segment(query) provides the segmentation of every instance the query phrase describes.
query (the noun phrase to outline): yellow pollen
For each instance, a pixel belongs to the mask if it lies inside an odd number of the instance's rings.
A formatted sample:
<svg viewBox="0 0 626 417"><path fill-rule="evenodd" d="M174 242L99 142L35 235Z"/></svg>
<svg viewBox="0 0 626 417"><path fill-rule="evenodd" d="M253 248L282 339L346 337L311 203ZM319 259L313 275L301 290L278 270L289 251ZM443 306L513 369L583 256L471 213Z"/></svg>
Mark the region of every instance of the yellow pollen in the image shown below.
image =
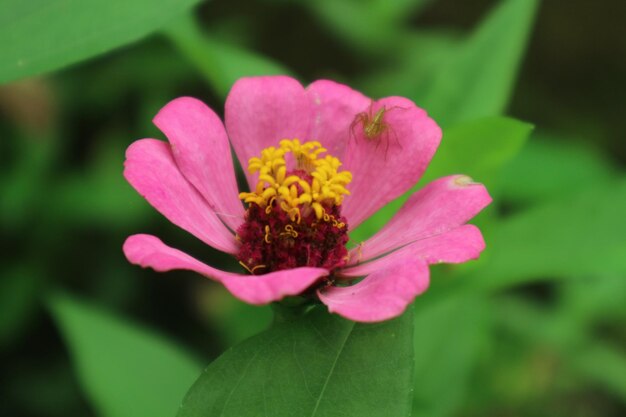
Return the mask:
<svg viewBox="0 0 626 417"><path fill-rule="evenodd" d="M337 206L342 204L344 196L350 194L346 187L352 181L352 174L348 171L339 171L341 164L338 158L328 155L320 156L327 151L318 141L310 141L302 143L297 139L285 139L280 141L278 148L272 146L262 150L260 157L254 157L249 160L248 171L253 174L258 173L258 182L253 191L240 193L239 198L249 204L253 203L265 209L266 213L270 213L274 204L286 212L292 221L300 223L302 215L313 212L318 220L333 221L333 225L340 228L346 226L327 214L324 207ZM292 155L295 166L290 168L290 172L299 171L306 173L310 179L300 177L297 173L288 175L287 161L286 157L288 153ZM269 226L265 226L265 241L269 243Z"/></svg>

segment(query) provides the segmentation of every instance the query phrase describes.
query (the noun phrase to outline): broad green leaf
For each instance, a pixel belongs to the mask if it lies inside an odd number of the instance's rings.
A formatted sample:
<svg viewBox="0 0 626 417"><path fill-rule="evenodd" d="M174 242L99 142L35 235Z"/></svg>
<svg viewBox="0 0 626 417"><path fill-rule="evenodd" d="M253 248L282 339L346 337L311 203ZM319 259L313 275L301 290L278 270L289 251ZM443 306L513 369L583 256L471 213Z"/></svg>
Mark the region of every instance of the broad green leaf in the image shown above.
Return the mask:
<svg viewBox="0 0 626 417"><path fill-rule="evenodd" d="M133 117L133 129L144 134L156 135L159 131L152 123L152 119L157 111L168 101L181 94L181 85L188 85L194 74L194 69L182 60L177 59L176 52L171 50L161 39L143 42L140 47L135 47L109 55L104 59L98 60L97 65L86 65L76 69L65 71L54 78L54 85L70 99L63 103L64 113L78 115L93 103L98 103L99 114L106 114L116 121L93 131L96 137L91 140L110 140L124 138L123 142L128 143L130 133L124 129L123 136L119 134L122 127L116 118L120 107L130 95L136 95L141 98L133 108L136 112ZM111 74L115 74L115 82L111 82ZM104 139L102 135L117 136L117 138L108 137ZM153 130L146 129L149 125Z"/></svg>
<svg viewBox="0 0 626 417"><path fill-rule="evenodd" d="M538 0L502 0L480 25L464 44L460 45L457 51L436 70L426 89L416 92L412 98L429 112L437 122L444 126L481 117L501 114L508 103L533 22Z"/></svg>
<svg viewBox="0 0 626 417"><path fill-rule="evenodd" d="M221 42L212 38L208 34L203 34L192 16L186 16L168 27L165 33L182 55L198 68L215 91L224 98L235 81L241 77L248 76L290 74L289 70L278 64L262 56L238 47Z"/></svg>
<svg viewBox="0 0 626 417"><path fill-rule="evenodd" d="M626 275L626 223L623 218L626 211L626 179L600 184L580 191L575 195L514 215L498 223L493 235L487 237L488 252L483 265L471 276L463 279L468 282L489 288L500 288L543 278L562 278L588 275L609 274Z"/></svg>
<svg viewBox="0 0 626 417"><path fill-rule="evenodd" d="M415 324L414 342L415 356L415 390L412 417L436 417L452 415L462 403L469 385L471 373L479 358L479 354L487 336L488 325L489 301L481 298L451 297L435 304L430 304L422 308L418 305Z"/></svg>
<svg viewBox="0 0 626 417"><path fill-rule="evenodd" d="M532 139L502 172L501 179L503 185L502 196L513 203L529 203L548 200L576 193L583 187L590 186L595 183L604 182L614 175L615 170L610 161L596 150L580 141L567 140L549 135L534 135Z"/></svg>
<svg viewBox="0 0 626 417"><path fill-rule="evenodd" d="M103 53L115 48L138 40L163 26L172 19L186 11L200 0L168 0L160 1L157 6L153 1L143 0L31 0L27 1L15 0L3 0L0 10L0 44L4 46L0 63L0 83L58 69L71 64Z"/></svg>
<svg viewBox="0 0 626 417"><path fill-rule="evenodd" d="M370 417L409 416L412 391L413 361L413 312L412 307L402 316L393 320L376 324L357 324L327 313L324 308L318 307L297 318L276 324L270 329L229 350L209 366L188 393L179 412L178 417L246 416L270 415L274 417L306 416L311 417L346 416L366 416Z"/></svg>
<svg viewBox="0 0 626 417"><path fill-rule="evenodd" d="M173 416L186 391L201 371L201 367L178 347L164 339L148 331L76 299L56 294L50 301L50 308L63 334L71 354L83 388L102 417L135 417L139 416L168 417Z"/></svg>
<svg viewBox="0 0 626 417"><path fill-rule="evenodd" d="M402 196L380 210L351 234L353 241L359 242L365 240L386 224L413 192L420 188L427 182L443 176L455 174L465 174L486 185L492 194L498 187L500 171L520 150L532 131L532 125L509 118L501 117L491 117L458 125L444 130L442 142L425 174L422 181Z"/></svg>

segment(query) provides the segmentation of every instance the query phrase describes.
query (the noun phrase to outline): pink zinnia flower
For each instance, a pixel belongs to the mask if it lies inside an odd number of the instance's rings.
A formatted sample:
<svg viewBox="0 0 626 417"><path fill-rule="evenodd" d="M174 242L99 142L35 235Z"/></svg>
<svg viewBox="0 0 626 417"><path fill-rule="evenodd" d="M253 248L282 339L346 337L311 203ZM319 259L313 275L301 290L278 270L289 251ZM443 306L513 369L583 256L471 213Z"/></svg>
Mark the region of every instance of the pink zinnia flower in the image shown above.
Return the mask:
<svg viewBox="0 0 626 417"><path fill-rule="evenodd" d="M441 130L431 118L407 98L391 97L374 101L346 86L322 79L304 88L293 78L278 76L239 79L230 92L225 105L225 126L211 109L197 99L185 97L172 100L155 116L154 123L168 137L169 143L153 139L138 140L127 149L124 175L133 187L172 222L213 247L236 257L250 274L229 273L211 267L147 234L129 236L123 247L129 262L160 271L179 269L191 270L222 283L235 297L252 304L267 304L295 294L316 297L333 312L352 320L364 322L382 321L400 315L416 296L428 289L430 263L458 263L477 258L485 245L479 229L466 223L492 201L484 186L460 174L435 180L410 197L398 213L374 237L347 251L348 230L353 229L386 204L403 194L419 180L440 143ZM230 144L246 172L250 192L238 193Z"/></svg>

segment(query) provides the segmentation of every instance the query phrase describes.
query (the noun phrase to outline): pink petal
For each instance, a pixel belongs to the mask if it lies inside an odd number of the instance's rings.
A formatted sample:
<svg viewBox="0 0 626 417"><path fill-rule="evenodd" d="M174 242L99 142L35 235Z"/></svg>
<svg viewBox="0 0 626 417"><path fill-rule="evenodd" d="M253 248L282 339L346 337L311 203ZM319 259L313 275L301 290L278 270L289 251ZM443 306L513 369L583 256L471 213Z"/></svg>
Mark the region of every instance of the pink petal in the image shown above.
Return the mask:
<svg viewBox="0 0 626 417"><path fill-rule="evenodd" d="M397 97L391 97L375 101L370 108L362 110L373 118L382 106L386 108L382 121L388 127L386 131L370 139L364 135L364 122L357 121L349 128L350 134L343 168L352 172L354 180L347 186L352 195L345 199L342 214L346 217L351 228L357 227L360 223L386 204L398 197L418 182L440 143L442 133L440 128L425 112L408 99Z"/></svg>
<svg viewBox="0 0 626 417"><path fill-rule="evenodd" d="M369 98L347 86L329 80L318 80L309 85L306 90L307 94L313 105L313 119L309 140L319 140L331 155L343 160L345 149L349 139L351 126L356 114L367 110L371 102Z"/></svg>
<svg viewBox="0 0 626 417"><path fill-rule="evenodd" d="M423 260L413 259L407 259L403 262L400 262L374 272L358 283L348 287L333 287L323 290L318 290L318 295L321 301L328 306L329 311L358 322L375 322L387 320L400 315L415 298L426 290L429 284L429 272L427 264Z"/></svg>
<svg viewBox="0 0 626 417"><path fill-rule="evenodd" d="M311 105L301 84L294 79L286 76L266 76L264 77L241 78L233 86L226 100L225 109L225 121L227 132L239 160L245 172L251 189L256 186L256 175L250 174L247 170L249 158L260 156L261 150L270 146L278 146L280 140L297 138L303 141L308 140L311 112Z"/></svg>
<svg viewBox="0 0 626 417"><path fill-rule="evenodd" d="M365 276L378 270L387 268L392 265L400 263L410 259L421 259L429 264L442 263L461 263L473 259L477 259L485 247L485 242L479 229L473 225L464 225L448 232L416 241L383 257L339 271L341 275L347 277L354 277Z"/></svg>
<svg viewBox="0 0 626 417"><path fill-rule="evenodd" d="M218 116L212 110L199 100L189 97L181 97L170 102L164 107L160 111L154 119L155 125L166 135L170 142L173 155L180 170L187 179L203 196L219 215L222 220L233 230L237 230L243 220L244 214L243 206L238 197L238 191L229 143L224 127Z"/></svg>
<svg viewBox="0 0 626 417"><path fill-rule="evenodd" d="M412 195L386 226L369 240L350 252L350 258L354 263L366 261L418 240L433 236L442 234L464 224L477 214L492 201L486 189L482 184L474 183L467 176L456 175L435 180L419 191Z"/></svg>
<svg viewBox="0 0 626 417"><path fill-rule="evenodd" d="M286 297L300 294L328 273L326 269L305 267L275 272L263 275L253 276L226 272L215 269L176 249L169 247L156 237L150 235L141 234L130 236L124 244L123 250L127 258L131 263L139 265L145 268L150 267L157 271L162 272L179 269L195 271L209 278L220 282L237 298L248 303L257 305L266 304Z"/></svg>
<svg viewBox="0 0 626 417"><path fill-rule="evenodd" d="M130 184L153 206L173 223L197 237L207 244L225 252L233 254L239 250L233 234L222 223L213 210L198 192L185 178L179 170L174 160L168 143L153 139L144 139L135 142L127 148L124 175Z"/></svg>

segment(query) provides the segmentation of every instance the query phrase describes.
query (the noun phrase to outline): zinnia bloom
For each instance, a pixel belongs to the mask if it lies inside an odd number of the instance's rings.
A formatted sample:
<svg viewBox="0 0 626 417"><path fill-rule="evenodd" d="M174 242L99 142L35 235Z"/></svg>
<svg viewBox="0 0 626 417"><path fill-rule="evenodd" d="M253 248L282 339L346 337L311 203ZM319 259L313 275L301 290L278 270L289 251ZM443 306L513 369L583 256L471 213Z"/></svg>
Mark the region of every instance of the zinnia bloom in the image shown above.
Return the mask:
<svg viewBox="0 0 626 417"><path fill-rule="evenodd" d="M317 297L331 311L354 321L371 322L389 319L401 314L416 296L428 289L430 263L458 263L477 258L485 246L481 233L475 226L464 224L492 201L484 186L461 175L440 178L412 195L395 216L374 237L347 250L348 232L389 202L403 194L420 179L441 141L441 128L410 100L396 96L374 101L344 85L321 79L305 88L292 78L280 76L239 79L230 91L225 106L225 126L211 109L195 98L183 97L171 101L157 115L153 121L170 142L144 138L133 143L127 150L124 175L131 185L170 221L214 248L233 255L249 273L241 274L217 270L145 233L128 237L123 250L129 262L160 271L179 269L191 270L222 283L235 297L252 304L265 304L298 295ZM231 154L231 144L245 171L250 191L239 193Z"/></svg>

